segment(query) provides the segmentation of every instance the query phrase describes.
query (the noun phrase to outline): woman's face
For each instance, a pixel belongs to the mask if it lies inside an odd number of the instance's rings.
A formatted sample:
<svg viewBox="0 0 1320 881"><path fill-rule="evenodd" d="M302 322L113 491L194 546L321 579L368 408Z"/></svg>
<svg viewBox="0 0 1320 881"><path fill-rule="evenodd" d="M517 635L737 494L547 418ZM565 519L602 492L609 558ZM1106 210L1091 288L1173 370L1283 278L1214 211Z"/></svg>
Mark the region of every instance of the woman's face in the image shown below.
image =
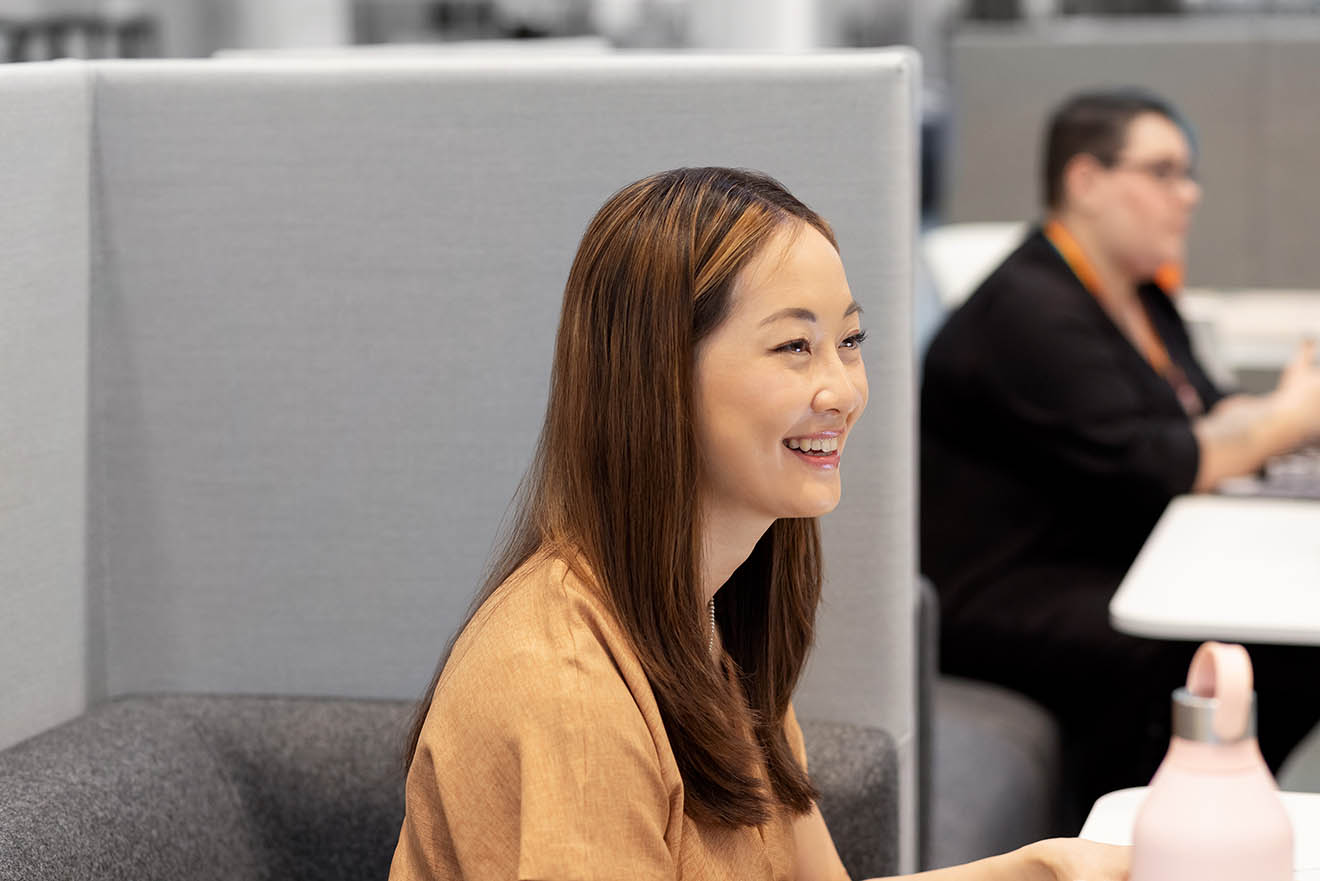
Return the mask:
<svg viewBox="0 0 1320 881"><path fill-rule="evenodd" d="M744 269L734 284L729 315L697 348L695 371L697 431L703 458L703 506L712 516L772 519L819 516L833 510L840 498L840 463L848 435L867 403L868 387L861 352L860 308L853 300L838 253L822 234L806 223L781 230Z"/></svg>

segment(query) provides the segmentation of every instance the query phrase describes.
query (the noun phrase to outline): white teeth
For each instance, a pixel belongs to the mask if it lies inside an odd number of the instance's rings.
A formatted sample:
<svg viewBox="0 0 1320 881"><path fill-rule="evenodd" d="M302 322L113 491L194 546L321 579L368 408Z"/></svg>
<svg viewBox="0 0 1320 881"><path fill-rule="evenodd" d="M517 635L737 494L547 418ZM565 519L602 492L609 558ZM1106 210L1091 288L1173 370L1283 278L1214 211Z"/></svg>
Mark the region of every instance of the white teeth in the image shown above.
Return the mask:
<svg viewBox="0 0 1320 881"><path fill-rule="evenodd" d="M804 451L833 452L838 449L838 438L791 438L784 441L789 448Z"/></svg>

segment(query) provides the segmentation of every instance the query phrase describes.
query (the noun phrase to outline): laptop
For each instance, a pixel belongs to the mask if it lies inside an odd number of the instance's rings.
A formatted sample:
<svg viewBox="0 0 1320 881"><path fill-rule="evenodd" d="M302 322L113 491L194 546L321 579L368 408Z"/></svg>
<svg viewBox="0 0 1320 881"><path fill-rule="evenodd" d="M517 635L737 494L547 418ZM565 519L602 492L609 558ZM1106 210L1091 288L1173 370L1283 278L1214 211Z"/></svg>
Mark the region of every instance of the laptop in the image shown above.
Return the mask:
<svg viewBox="0 0 1320 881"><path fill-rule="evenodd" d="M1320 443L1271 459L1255 475L1233 478L1222 482L1218 489L1219 494L1238 496L1276 497L1320 500Z"/></svg>

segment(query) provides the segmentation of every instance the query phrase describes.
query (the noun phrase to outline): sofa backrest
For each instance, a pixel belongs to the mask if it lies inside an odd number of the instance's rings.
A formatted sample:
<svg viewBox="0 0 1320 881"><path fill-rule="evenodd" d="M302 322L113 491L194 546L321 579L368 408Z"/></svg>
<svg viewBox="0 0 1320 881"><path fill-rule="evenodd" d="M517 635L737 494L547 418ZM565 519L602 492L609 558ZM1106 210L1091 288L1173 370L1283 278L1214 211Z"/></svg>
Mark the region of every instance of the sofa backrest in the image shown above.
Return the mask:
<svg viewBox="0 0 1320 881"><path fill-rule="evenodd" d="M871 404L850 451L843 505L824 521L828 580L817 649L798 699L801 715L882 727L893 733L910 779L913 725L912 368L909 311L915 206L914 56L900 51L815 57L608 57L355 62L313 61L100 62L46 67L84 90L86 115L62 137L86 189L83 219L42 244L45 265L87 280L67 322L52 330L30 315L37 349L49 332L71 351L49 365L68 406L57 434L75 447L49 476L68 498L42 502L67 538L42 561L86 560L86 580L53 568L25 587L61 619L46 629L72 644L0 674L0 698L59 662L90 703L125 693L182 691L416 698L469 602L540 425L562 286L585 223L613 190L648 173L681 165L730 164L769 171L835 224L853 290L867 311ZM77 699L26 706L12 737L78 711ZM23 91L0 70L0 114ZM0 505L0 536L25 513ZM79 441L77 398L84 391L85 436ZM33 373L27 387L42 391L48 379ZM20 259L5 239L0 261Z"/></svg>
<svg viewBox="0 0 1320 881"><path fill-rule="evenodd" d="M298 878L343 881L386 878L404 814L404 782L400 748L412 702L269 697L168 695L131 697L103 703L84 716L0 753L0 881L50 881L90 878L106 881L251 881ZM879 729L802 720L814 782L821 792L821 808L845 865L855 878L894 874L897 867L896 759L889 736Z"/></svg>

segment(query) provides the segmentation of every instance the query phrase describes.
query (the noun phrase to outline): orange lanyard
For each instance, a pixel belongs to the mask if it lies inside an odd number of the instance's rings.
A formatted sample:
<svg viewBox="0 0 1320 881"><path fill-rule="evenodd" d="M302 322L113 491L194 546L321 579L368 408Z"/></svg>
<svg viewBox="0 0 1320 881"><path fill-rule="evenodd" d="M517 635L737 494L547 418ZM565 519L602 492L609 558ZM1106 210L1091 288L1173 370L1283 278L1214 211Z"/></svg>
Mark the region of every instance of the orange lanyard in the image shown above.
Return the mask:
<svg viewBox="0 0 1320 881"><path fill-rule="evenodd" d="M1183 371L1173 362L1166 347L1146 316L1146 326L1134 342L1138 351L1155 371L1170 383L1185 411L1192 416L1205 412L1203 402ZM1097 273L1078 242L1060 221L1051 220L1044 227L1044 234L1078 279L1107 312L1111 312L1108 298L1104 292Z"/></svg>

